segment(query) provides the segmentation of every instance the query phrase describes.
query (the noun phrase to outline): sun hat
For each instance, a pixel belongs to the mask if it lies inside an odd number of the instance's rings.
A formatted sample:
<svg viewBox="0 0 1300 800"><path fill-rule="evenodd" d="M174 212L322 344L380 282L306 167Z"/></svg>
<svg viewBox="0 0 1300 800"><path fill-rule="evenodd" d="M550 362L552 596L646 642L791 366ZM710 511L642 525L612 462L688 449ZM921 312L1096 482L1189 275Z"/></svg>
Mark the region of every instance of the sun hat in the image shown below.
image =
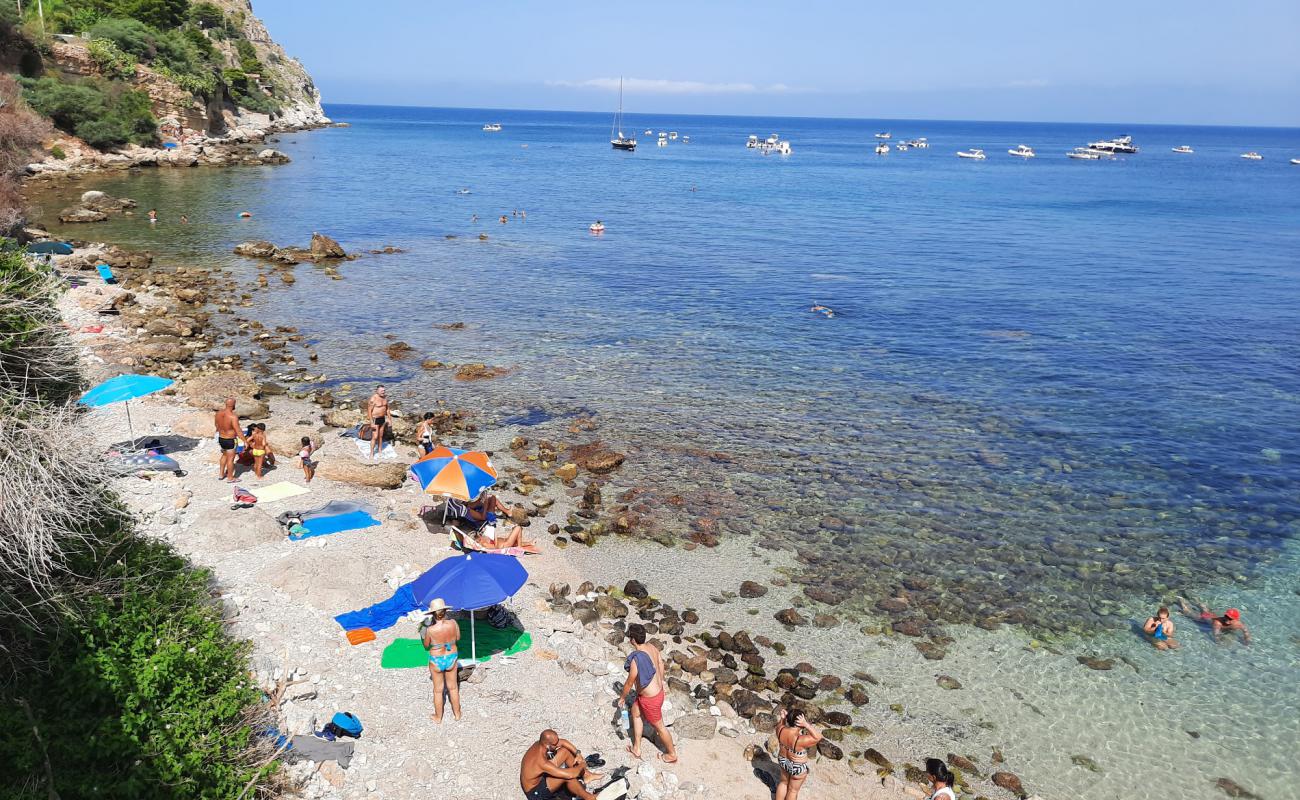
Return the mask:
<svg viewBox="0 0 1300 800"><path fill-rule="evenodd" d="M450 608L442 598L434 598L429 605L429 612L438 612L436 611L446 610Z"/></svg>
<svg viewBox="0 0 1300 800"><path fill-rule="evenodd" d="M1225 615L1230 619L1234 620L1238 620L1240 616L1239 610L1235 608L1230 608L1226 610Z"/></svg>

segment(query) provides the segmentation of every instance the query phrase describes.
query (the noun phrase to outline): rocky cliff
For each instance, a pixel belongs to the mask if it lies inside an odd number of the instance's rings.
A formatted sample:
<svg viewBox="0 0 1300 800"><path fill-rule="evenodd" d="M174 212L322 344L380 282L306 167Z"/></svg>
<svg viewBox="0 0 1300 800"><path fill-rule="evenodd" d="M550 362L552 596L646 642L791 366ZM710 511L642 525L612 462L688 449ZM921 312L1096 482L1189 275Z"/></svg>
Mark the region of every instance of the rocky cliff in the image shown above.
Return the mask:
<svg viewBox="0 0 1300 800"><path fill-rule="evenodd" d="M148 94L164 148L125 146L112 153L102 153L71 136L62 134L48 143L47 150L62 152L63 158L51 157L28 166L28 173L49 175L136 166L192 166L197 164L258 163L247 147L272 133L324 126L330 123L322 108L319 92L301 62L289 56L271 36L263 22L253 15L251 0L209 0L220 8L253 48L264 72L247 76L254 91L263 93L279 107L274 113L261 113L244 108L224 85L210 98L191 92L165 73L143 63L136 64L129 83ZM48 66L70 76L101 76L102 67L91 54L88 39L63 34L50 40ZM242 63L233 38L212 41L227 67L237 69ZM273 163L284 158L278 153L266 160Z"/></svg>

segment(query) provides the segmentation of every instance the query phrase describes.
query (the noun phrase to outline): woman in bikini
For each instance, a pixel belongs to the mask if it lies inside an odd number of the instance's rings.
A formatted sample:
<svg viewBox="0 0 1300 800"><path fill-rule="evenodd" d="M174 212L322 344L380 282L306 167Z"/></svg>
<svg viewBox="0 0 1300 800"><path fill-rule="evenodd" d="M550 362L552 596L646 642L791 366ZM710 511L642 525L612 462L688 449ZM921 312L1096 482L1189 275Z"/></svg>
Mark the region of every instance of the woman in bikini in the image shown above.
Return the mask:
<svg viewBox="0 0 1300 800"><path fill-rule="evenodd" d="M433 684L435 713L430 716L435 722L441 723L444 711L444 693L449 696L453 715L456 720L461 719L457 664L458 660L457 641L460 636L459 626L455 620L447 618L449 607L441 598L435 598L429 605L430 617L426 618L421 634L421 640L428 653L430 678Z"/></svg>
<svg viewBox="0 0 1300 800"><path fill-rule="evenodd" d="M822 740L823 735L807 721L804 715L796 708L789 708L785 713L776 730L779 745L778 760L782 772L780 782L776 791L774 800L797 800L799 793L809 774L808 752Z"/></svg>
<svg viewBox="0 0 1300 800"><path fill-rule="evenodd" d="M431 453L434 447L434 426L432 421L435 416L432 412L425 412L422 419L417 428L417 439L419 444L425 455Z"/></svg>

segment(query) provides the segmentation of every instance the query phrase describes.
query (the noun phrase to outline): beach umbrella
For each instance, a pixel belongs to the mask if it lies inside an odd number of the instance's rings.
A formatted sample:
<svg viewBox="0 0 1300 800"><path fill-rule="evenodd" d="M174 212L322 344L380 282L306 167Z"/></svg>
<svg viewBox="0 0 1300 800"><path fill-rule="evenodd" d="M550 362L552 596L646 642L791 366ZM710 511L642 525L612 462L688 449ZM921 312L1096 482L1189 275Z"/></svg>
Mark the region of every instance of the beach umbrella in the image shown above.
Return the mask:
<svg viewBox="0 0 1300 800"><path fill-rule="evenodd" d="M129 400L141 397L157 392L173 384L173 380L149 375L125 374L107 380L84 393L80 399L81 404L91 407L100 407L118 403L127 403L126 409L128 425L133 447L135 439L129 411Z"/></svg>
<svg viewBox="0 0 1300 800"><path fill-rule="evenodd" d="M46 255L69 255L73 253L73 249L69 243L63 242L46 241L32 243L27 246L26 251L31 254Z"/></svg>
<svg viewBox="0 0 1300 800"><path fill-rule="evenodd" d="M433 495L440 495L468 502L477 497L486 489L496 483L497 474L486 453L479 451L464 451L440 445L412 465L409 472L420 482L423 492Z"/></svg>
<svg viewBox="0 0 1300 800"><path fill-rule="evenodd" d="M451 607L470 611L472 661L477 661L473 611L500 603L514 595L524 585L529 575L517 557L493 553L472 553L444 559L409 584L415 600L425 609L434 598L440 598Z"/></svg>

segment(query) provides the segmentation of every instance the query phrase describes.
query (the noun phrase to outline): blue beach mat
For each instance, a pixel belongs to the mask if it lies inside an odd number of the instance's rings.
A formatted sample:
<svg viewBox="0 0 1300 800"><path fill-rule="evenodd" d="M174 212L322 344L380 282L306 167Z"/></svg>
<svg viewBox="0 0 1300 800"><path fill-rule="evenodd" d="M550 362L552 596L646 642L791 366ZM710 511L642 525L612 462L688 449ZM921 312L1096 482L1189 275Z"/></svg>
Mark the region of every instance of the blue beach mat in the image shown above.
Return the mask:
<svg viewBox="0 0 1300 800"><path fill-rule="evenodd" d="M317 517L304 520L301 524L302 531L298 533L291 533L289 537L292 541L346 531L378 526L381 522L362 509L350 512L331 516Z"/></svg>
<svg viewBox="0 0 1300 800"><path fill-rule="evenodd" d="M345 631L364 629L378 631L391 627L409 612L421 608L416 600L411 584L404 584L390 598L363 609L338 615L335 619Z"/></svg>

